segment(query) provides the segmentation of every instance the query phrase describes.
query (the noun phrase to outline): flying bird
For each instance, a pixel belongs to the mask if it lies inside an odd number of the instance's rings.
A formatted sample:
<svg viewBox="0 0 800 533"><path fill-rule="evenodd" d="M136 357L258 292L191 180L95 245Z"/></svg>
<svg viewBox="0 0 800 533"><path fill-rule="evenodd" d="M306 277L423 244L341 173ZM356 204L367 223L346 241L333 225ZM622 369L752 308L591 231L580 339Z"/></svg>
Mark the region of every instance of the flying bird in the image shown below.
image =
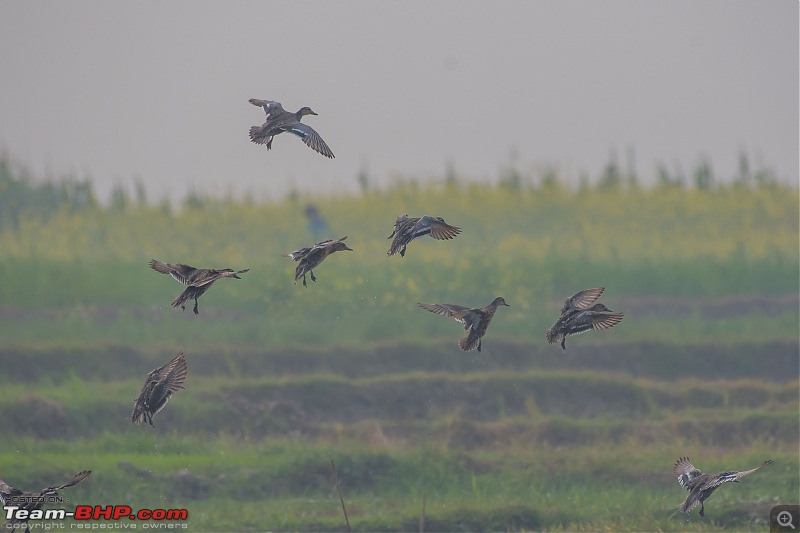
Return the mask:
<svg viewBox="0 0 800 533"><path fill-rule="evenodd" d="M37 492L24 492L11 486L0 480L0 500L5 507L11 506L15 506L22 510L28 511L28 518L24 519L20 519L12 518L6 522L5 528L25 531L29 530L29 526L28 521L30 517L30 512L41 509L46 502L51 498L58 497L58 491L75 485L86 479L91 473L90 469L78 473L68 482L62 485L45 488Z"/></svg>
<svg viewBox="0 0 800 533"><path fill-rule="evenodd" d="M294 113L285 111L279 102L252 98L248 101L255 106L262 107L266 114L266 120L263 125L250 127L249 135L252 142L266 145L267 150L271 149L273 137L284 132L289 132L301 138L305 144L325 157L334 158L334 154L318 133L310 126L301 122L302 117L306 115L318 115L307 106Z"/></svg>
<svg viewBox="0 0 800 533"><path fill-rule="evenodd" d="M316 278L312 270L320 265L328 256L337 251L354 251L343 242L348 237L345 236L337 240L326 240L316 244L314 246L301 248L285 256L299 262L295 271L295 283L302 277L303 281L303 285L307 287L306 274L310 274L311 280L316 283Z"/></svg>
<svg viewBox="0 0 800 533"><path fill-rule="evenodd" d="M179 352L170 362L151 371L147 376L140 394L135 403L131 419L134 424L140 424L147 421L153 427L153 416L164 408L172 394L183 388L188 369L183 352Z"/></svg>
<svg viewBox="0 0 800 533"><path fill-rule="evenodd" d="M463 324L466 334L459 342L459 347L464 351L476 350L480 352L482 344L481 339L485 335L489 325L499 305L510 306L502 297L497 297L490 304L480 308L472 308L451 304L428 304L418 303L418 306L433 313L452 318Z"/></svg>
<svg viewBox="0 0 800 533"><path fill-rule="evenodd" d="M168 274L177 281L188 286L184 291L171 302L172 307L180 307L185 310L186 303L193 299L195 302L193 310L195 315L199 315L198 304L198 299L210 288L213 283L219 279L228 277L238 279L242 279L237 275L249 271L249 269L235 271L231 269L200 269L184 264L177 264L163 263L152 259L149 264L152 269L163 274Z"/></svg>
<svg viewBox="0 0 800 533"><path fill-rule="evenodd" d="M387 239L393 239L387 255L391 256L399 252L402 258L404 257L407 245L413 240L418 237L429 235L434 239L439 240L451 240L461 232L461 228L447 224L442 217L425 216L418 218L410 218L406 213L396 218L393 232Z"/></svg>
<svg viewBox="0 0 800 533"><path fill-rule="evenodd" d="M740 472L734 471L723 472L712 476L701 472L690 461L688 457L678 458L673 470L678 479L679 484L688 490L689 494L685 500L679 507L681 512L688 513L700 503L701 508L699 514L704 517L704 503L721 484L729 482L738 482L743 477L753 473L771 464L772 460L765 461L756 468Z"/></svg>
<svg viewBox="0 0 800 533"><path fill-rule="evenodd" d="M567 313L561 316L546 333L546 338L550 344L559 343L565 351L565 341L567 336L582 333L589 331L598 331L608 329L619 323L623 318L623 313L614 312L609 309L602 303L597 303L585 310L579 310Z"/></svg>
<svg viewBox="0 0 800 533"><path fill-rule="evenodd" d="M604 291L604 287L598 287L581 291L566 299L558 319L549 329L546 333L546 338L550 344L559 343L564 351L567 336L581 333L592 330L597 331L613 327L623 319L623 313L616 313L611 310L601 303L595 303Z"/></svg>

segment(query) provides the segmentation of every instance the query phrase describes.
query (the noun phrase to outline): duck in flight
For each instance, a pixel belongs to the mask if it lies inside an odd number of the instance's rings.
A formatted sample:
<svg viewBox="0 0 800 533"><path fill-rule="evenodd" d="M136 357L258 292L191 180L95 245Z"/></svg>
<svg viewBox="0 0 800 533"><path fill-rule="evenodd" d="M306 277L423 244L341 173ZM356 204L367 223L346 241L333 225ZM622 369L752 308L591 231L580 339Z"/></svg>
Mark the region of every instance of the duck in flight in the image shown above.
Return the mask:
<svg viewBox="0 0 800 533"><path fill-rule="evenodd" d="M253 143L266 145L267 150L271 149L273 137L284 132L289 132L299 137L308 146L325 157L334 158L334 154L318 133L310 126L301 122L302 117L306 115L318 115L310 108L306 106L293 113L284 110L279 102L252 98L248 101L255 106L262 107L266 114L266 120L263 125L251 127L249 133L250 138Z"/></svg>
<svg viewBox="0 0 800 533"><path fill-rule="evenodd" d="M211 286L216 280L227 277L241 279L238 274L245 273L250 269L235 271L231 269L200 269L184 264L177 264L163 263L153 259L148 263L152 269L163 274L168 274L177 281L188 286L184 291L171 302L172 307L181 307L184 311L186 303L193 299L195 302L193 310L195 315L199 315L198 300Z"/></svg>
<svg viewBox="0 0 800 533"><path fill-rule="evenodd" d="M459 347L464 351L476 350L480 353L482 344L481 339L485 335L489 325L499 305L510 306L502 297L497 297L489 304L480 308L473 308L452 304L428 304L418 303L418 306L430 312L452 318L461 323L467 333L459 342Z"/></svg>
<svg viewBox="0 0 800 533"><path fill-rule="evenodd" d="M581 291L566 299L561 311L561 315L546 333L546 338L550 344L559 343L564 351L566 336L582 333L588 331L598 331L613 327L623 319L623 313L615 313L601 303L595 303L604 291L604 287L598 287Z"/></svg>
<svg viewBox="0 0 800 533"><path fill-rule="evenodd" d="M188 369L183 352L179 352L170 362L149 372L139 396L136 400L131 418L133 423L138 425L146 421L153 427L153 416L164 408L172 394L183 388Z"/></svg>
<svg viewBox="0 0 800 533"><path fill-rule="evenodd" d="M718 487L727 482L738 482L743 477L753 473L771 464L773 460L767 460L756 468L744 471L728 471L713 475L703 473L692 464L688 457L681 457L676 463L673 470L678 479L680 485L688 490L689 494L679 508L681 512L688 513L699 504L701 508L699 512L700 516L704 516L704 503Z"/></svg>
<svg viewBox="0 0 800 533"><path fill-rule="evenodd" d="M301 277L303 281L303 285L307 287L306 274L310 274L312 282L316 282L316 278L312 270L318 266L331 254L338 251L354 251L343 242L348 237L345 236L337 240L326 240L316 244L314 246L301 248L285 255L298 262L295 272L295 284Z"/></svg>
<svg viewBox="0 0 800 533"><path fill-rule="evenodd" d="M387 239L393 239L387 255L391 256L399 252L402 258L404 257L407 245L413 240L419 237L427 235L437 240L449 240L460 234L461 228L447 224L443 218L430 216L416 217L409 217L406 213L396 218L393 232Z"/></svg>

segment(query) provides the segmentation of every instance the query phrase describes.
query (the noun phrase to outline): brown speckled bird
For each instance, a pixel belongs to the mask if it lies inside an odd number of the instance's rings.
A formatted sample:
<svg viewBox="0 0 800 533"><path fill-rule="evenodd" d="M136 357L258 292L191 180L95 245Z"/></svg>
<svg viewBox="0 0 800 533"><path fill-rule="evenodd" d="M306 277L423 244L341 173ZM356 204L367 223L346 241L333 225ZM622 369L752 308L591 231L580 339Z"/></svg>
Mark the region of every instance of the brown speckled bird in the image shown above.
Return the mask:
<svg viewBox="0 0 800 533"><path fill-rule="evenodd" d="M305 144L325 157L331 158L335 157L331 150L321 137L313 128L301 122L302 117L306 115L318 115L308 107L303 107L295 113L285 111L280 103L275 101L256 99L249 99L249 103L263 108L266 114L266 120L263 125L250 127L249 135L252 142L265 145L267 150L271 149L272 140L274 136L284 132L292 133L302 139Z"/></svg>
<svg viewBox="0 0 800 533"><path fill-rule="evenodd" d="M418 218L411 218L406 213L396 219L393 231L388 239L394 238L388 251L387 255L391 256L399 252L402 258L404 257L407 245L416 238L426 235L430 235L433 239L440 240L449 240L460 234L461 228L447 224L442 217L425 216Z"/></svg>
<svg viewBox="0 0 800 533"><path fill-rule="evenodd" d="M499 305L510 306L502 297L497 297L487 306L479 308L472 308L451 304L429 304L417 303L420 307L433 313L452 318L463 324L467 333L459 342L459 347L465 351L476 350L480 352L482 344L481 339L485 334L492 319Z"/></svg>
<svg viewBox="0 0 800 533"><path fill-rule="evenodd" d="M58 497L58 491L75 485L86 479L91 473L90 469L78 473L68 482L62 485L51 487L47 487L37 492L24 492L11 486L0 480L0 500L5 507L14 506L29 512L40 509L52 498ZM28 519L19 519L14 518L7 520L4 529L9 529L15 531L27 531L29 528Z"/></svg>
<svg viewBox="0 0 800 533"><path fill-rule="evenodd" d="M738 482L741 478L757 471L771 464L772 460L765 461L759 467L741 472L733 471L724 472L714 475L704 474L691 463L688 457L678 458L673 470L678 479L679 484L688 490L689 494L685 500L679 507L681 512L688 513L699 504L701 505L700 516L704 516L704 503L719 486L728 482Z"/></svg>
<svg viewBox="0 0 800 533"><path fill-rule="evenodd" d="M153 427L153 416L164 408L172 394L183 388L188 369L183 352L179 352L170 362L151 371L146 378L144 385L138 398L136 399L131 419L137 425L147 421Z"/></svg>
<svg viewBox="0 0 800 533"><path fill-rule="evenodd" d="M345 236L337 240L326 240L316 244L314 246L301 248L285 255L300 263L296 266L295 275L295 283L302 277L303 281L303 285L307 287L306 274L310 274L311 280L316 283L316 278L312 270L321 263L331 254L338 251L354 251L343 242L348 237Z"/></svg>
<svg viewBox="0 0 800 533"><path fill-rule="evenodd" d="M149 264L152 269L163 274L168 274L177 281L188 286L184 291L171 302L172 307L181 307L184 311L186 303L193 299L195 302L193 310L195 315L199 315L198 304L198 299L210 288L213 283L219 279L228 277L238 279L242 279L237 275L250 271L246 269L235 271L229 268L223 269L200 269L184 264L177 264L163 263L152 259Z"/></svg>

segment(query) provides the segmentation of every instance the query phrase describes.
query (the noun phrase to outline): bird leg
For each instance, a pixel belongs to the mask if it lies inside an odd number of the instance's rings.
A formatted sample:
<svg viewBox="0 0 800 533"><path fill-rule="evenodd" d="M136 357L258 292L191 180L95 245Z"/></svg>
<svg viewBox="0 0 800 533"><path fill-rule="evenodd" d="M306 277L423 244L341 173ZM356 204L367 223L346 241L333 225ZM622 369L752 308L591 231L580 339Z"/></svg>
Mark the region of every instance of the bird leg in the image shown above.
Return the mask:
<svg viewBox="0 0 800 533"><path fill-rule="evenodd" d="M195 315L199 315L198 306L198 300L199 299L195 298L195 304L193 310L193 311Z"/></svg>
<svg viewBox="0 0 800 533"><path fill-rule="evenodd" d="M479 341L477 349L478 352L481 352L482 344L482 342L479 338Z"/></svg>
<svg viewBox="0 0 800 533"><path fill-rule="evenodd" d="M312 282L316 282L316 278L313 272L313 270L312 270L308 272L310 272Z"/></svg>
<svg viewBox="0 0 800 533"><path fill-rule="evenodd" d="M562 339L560 345L561 343L562 350L565 350L565 343L566 337L565 335Z"/></svg>
<svg viewBox="0 0 800 533"><path fill-rule="evenodd" d="M700 513L699 511L700 516L704 516L704 504L701 500L701 506Z"/></svg>
<svg viewBox="0 0 800 533"><path fill-rule="evenodd" d="M402 257L404 257L406 250L406 245L404 245L400 251L401 258Z"/></svg>
<svg viewBox="0 0 800 533"><path fill-rule="evenodd" d="M307 275L303 274L303 286L306 287L307 287L306 276Z"/></svg>
<svg viewBox="0 0 800 533"><path fill-rule="evenodd" d="M270 137L269 141L266 144L267 151L271 149L271 146L273 138L274 137Z"/></svg>

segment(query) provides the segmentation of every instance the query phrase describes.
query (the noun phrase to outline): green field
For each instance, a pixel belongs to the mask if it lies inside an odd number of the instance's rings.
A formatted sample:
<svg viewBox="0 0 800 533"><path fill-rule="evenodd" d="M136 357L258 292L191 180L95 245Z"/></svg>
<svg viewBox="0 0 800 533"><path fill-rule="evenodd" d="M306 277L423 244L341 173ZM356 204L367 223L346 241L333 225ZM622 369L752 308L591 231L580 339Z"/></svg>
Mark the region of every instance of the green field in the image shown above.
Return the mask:
<svg viewBox="0 0 800 533"><path fill-rule="evenodd" d="M66 480L79 470L93 469L90 479L61 493L73 504L128 505L134 508L188 508L190 531L346 530L330 462L336 462L351 527L360 531L698 531L766 529L771 506L799 502L800 379L798 293L798 192L782 186L681 188L523 186L404 182L388 189L334 197L293 196L273 202L226 198L196 198L180 208L132 202L24 213L0 230L0 480L29 491ZM601 301L626 318L610 331L568 338L566 353L543 340L566 295L594 285L607 287ZM146 373L180 351L187 353L188 384L155 419L156 428L131 426L130 411ZM671 473L676 458L687 455L704 471L744 470L773 458L769 469L719 489L706 504L706 517L676 512L686 494ZM205 267L251 268L240 280L221 280L200 299L200 316L168 306L183 287L146 267L150 258ZM282 255L314 241L302 211L313 201L331 229L323 238L347 237L354 252L335 253L315 272L319 280L306 288L293 282L294 263ZM500 294L512 305L499 310L478 354L459 351L460 325L416 308L417 301L483 306ZM450 242L420 239L410 244L406 258L385 256L395 216L435 214L464 229Z"/></svg>

